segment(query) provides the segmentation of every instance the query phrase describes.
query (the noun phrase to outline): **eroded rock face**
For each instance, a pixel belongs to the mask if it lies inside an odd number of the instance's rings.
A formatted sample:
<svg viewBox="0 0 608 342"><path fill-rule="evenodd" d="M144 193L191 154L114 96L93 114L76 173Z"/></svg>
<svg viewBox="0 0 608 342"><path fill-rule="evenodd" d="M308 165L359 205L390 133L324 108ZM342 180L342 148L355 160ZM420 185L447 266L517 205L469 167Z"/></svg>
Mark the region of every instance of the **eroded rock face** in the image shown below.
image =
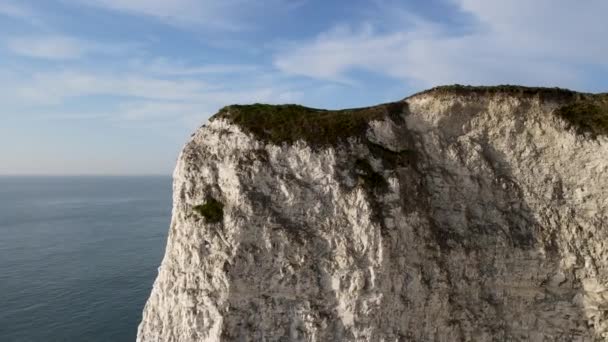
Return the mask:
<svg viewBox="0 0 608 342"><path fill-rule="evenodd" d="M561 101L502 93L474 95L426 92L403 100L400 111L369 122L366 133L331 145L316 145L303 140L287 144L272 143L231 122L229 112L199 129L181 153L174 175L174 210L166 252L139 328L138 341L594 341L608 340L608 139L604 136L591 137L578 133L554 113ZM213 199L223 204L220 221L208 220L193 208Z"/></svg>

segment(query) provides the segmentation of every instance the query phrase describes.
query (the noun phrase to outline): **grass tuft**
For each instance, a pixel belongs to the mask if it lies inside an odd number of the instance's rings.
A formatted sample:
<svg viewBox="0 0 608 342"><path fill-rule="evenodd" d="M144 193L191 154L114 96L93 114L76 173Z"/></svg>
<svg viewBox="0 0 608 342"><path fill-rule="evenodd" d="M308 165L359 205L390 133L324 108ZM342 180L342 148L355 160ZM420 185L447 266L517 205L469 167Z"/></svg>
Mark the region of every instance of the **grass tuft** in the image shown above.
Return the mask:
<svg viewBox="0 0 608 342"><path fill-rule="evenodd" d="M204 204L194 206L193 210L205 218L205 222L210 223L218 223L222 221L223 217L223 204L215 199L210 197Z"/></svg>
<svg viewBox="0 0 608 342"><path fill-rule="evenodd" d="M556 114L566 120L570 125L576 129L578 133L589 134L594 138L600 135L608 135L608 94L599 94L595 95L589 95L583 96L575 101L559 108L556 112Z"/></svg>

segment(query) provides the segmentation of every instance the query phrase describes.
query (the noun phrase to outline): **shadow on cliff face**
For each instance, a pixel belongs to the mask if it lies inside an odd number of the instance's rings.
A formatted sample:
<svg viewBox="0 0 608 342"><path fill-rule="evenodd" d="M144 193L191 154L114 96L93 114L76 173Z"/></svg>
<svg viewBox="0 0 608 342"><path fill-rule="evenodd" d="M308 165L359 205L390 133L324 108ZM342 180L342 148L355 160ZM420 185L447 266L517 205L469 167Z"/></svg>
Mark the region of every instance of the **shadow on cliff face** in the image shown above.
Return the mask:
<svg viewBox="0 0 608 342"><path fill-rule="evenodd" d="M420 133L408 131L407 136L411 146L417 146L412 165L394 170L400 185L400 196L403 219L385 209L383 216L399 222L395 225L386 225L383 242L387 260L381 273L385 284L383 306L389 308L393 317L402 317L392 322L384 322L380 328L386 332L391 331L404 340L473 341L535 340L570 341L585 338L592 341L594 332L587 326L585 314L574 300L580 286L572 275L564 275L560 267L561 257L552 231L538 222L533 211L526 203L524 195L503 155L485 137L468 145L454 143L431 147ZM447 152L455 149L461 159L451 161ZM391 208L385 204L380 207Z"/></svg>
<svg viewBox="0 0 608 342"><path fill-rule="evenodd" d="M326 270L327 263L333 252L328 242L312 227L302 225L278 210L279 205L268 195L251 187L246 192L256 214L262 221L252 222L250 227L241 233L240 242L234 254L233 262L224 269L230 281L228 308L223 317L222 340L231 341L311 341L350 340L352 337L342 323L338 310L338 301L329 281L330 277Z"/></svg>

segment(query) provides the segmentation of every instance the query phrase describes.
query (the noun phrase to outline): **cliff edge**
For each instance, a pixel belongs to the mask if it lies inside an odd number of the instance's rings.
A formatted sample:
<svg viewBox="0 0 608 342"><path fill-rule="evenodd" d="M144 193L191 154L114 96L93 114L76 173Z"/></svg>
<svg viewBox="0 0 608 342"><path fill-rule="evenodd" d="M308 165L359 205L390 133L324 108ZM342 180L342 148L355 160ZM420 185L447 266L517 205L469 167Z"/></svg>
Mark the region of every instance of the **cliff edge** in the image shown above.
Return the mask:
<svg viewBox="0 0 608 342"><path fill-rule="evenodd" d="M139 341L608 341L608 97L549 88L448 86L435 88L393 103L366 108L330 111L293 105L273 106L267 105L231 106L224 108L194 134L181 153L174 174L174 208L166 251L138 330Z"/></svg>

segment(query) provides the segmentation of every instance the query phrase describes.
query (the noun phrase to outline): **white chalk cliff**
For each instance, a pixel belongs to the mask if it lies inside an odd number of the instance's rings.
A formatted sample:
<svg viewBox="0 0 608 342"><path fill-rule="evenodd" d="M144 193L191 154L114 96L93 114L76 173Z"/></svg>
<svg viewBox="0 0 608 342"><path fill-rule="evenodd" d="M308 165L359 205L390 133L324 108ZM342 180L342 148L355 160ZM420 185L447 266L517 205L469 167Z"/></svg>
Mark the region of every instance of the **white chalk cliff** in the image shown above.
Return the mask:
<svg viewBox="0 0 608 342"><path fill-rule="evenodd" d="M139 341L608 341L608 137L574 126L555 111L577 101L583 95L550 89L445 87L424 92L391 104L351 111L311 111L311 116L317 115L319 128L291 127L290 118L267 127L257 121L265 111L284 110L288 118L290 107L232 106L224 109L194 134L181 153L174 174L173 215L165 255L138 330ZM343 122L335 126L332 116L359 117L352 128Z"/></svg>

